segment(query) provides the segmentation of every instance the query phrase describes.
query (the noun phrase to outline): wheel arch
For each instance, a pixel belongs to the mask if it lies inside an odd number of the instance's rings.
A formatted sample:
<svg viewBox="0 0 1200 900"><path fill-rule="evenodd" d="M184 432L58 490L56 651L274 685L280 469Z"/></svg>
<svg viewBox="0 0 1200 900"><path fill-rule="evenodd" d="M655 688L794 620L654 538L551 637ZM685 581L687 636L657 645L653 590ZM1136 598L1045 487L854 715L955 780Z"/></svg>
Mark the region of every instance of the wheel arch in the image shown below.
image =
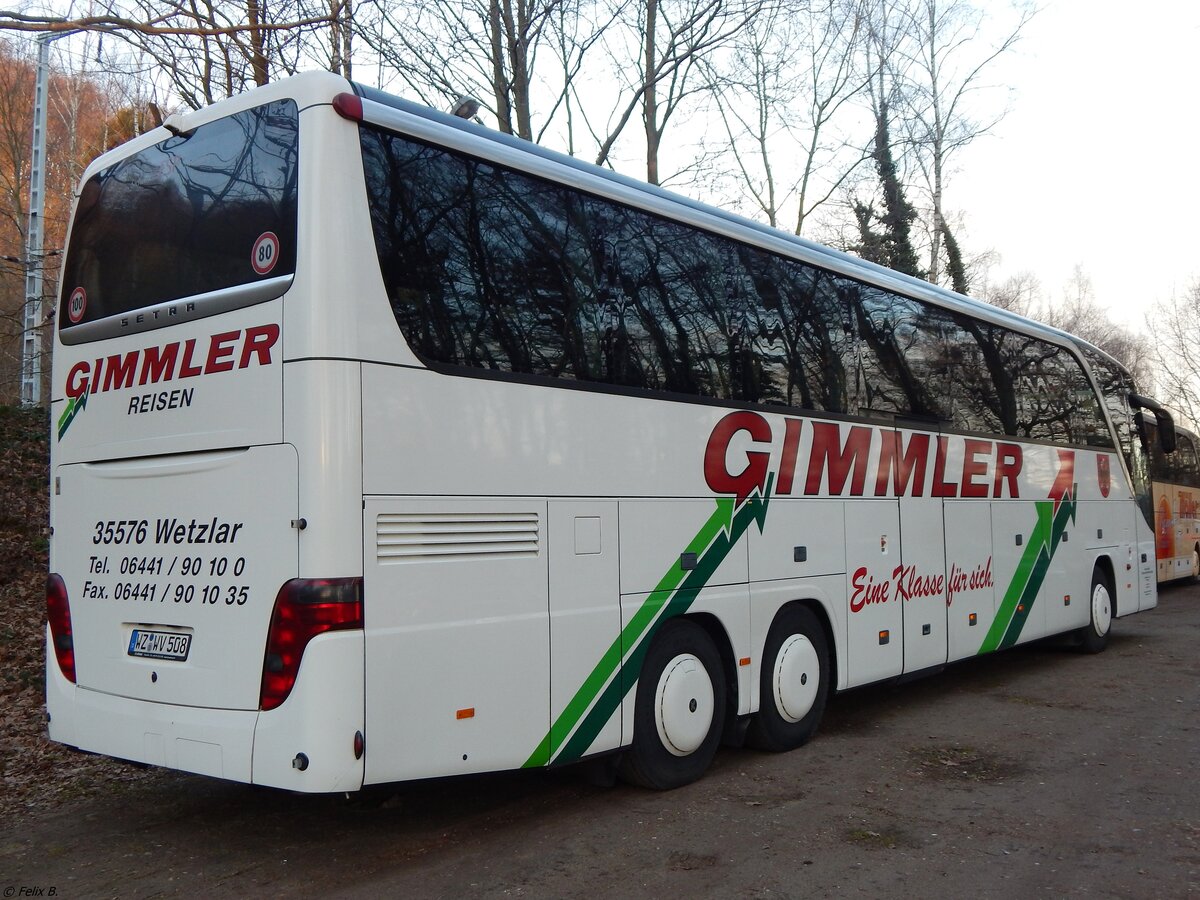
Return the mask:
<svg viewBox="0 0 1200 900"><path fill-rule="evenodd" d="M1110 556L1106 554L1101 554L1095 560L1093 568L1101 573L1107 582L1111 603L1113 608L1112 613L1114 619L1119 615L1119 602L1116 588L1117 584L1114 565Z"/></svg>
<svg viewBox="0 0 1200 900"><path fill-rule="evenodd" d="M839 671L839 663L834 631L829 614L822 602L815 598L797 598L784 604L777 609L772 622L790 608L805 608L812 612L817 619L824 633L829 658L831 691L837 691Z"/></svg>

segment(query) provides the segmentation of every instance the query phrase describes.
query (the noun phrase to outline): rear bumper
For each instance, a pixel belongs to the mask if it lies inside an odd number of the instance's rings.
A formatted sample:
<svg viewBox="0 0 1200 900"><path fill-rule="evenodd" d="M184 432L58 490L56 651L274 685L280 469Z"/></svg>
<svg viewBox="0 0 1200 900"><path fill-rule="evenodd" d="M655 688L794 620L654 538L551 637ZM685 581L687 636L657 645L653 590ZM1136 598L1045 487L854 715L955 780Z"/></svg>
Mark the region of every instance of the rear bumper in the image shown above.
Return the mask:
<svg viewBox="0 0 1200 900"><path fill-rule="evenodd" d="M85 750L122 759L243 782L251 782L254 734L258 711L217 710L164 704L114 696L76 686L65 679L51 654L47 667L47 709L50 715L49 736L53 740Z"/></svg>
<svg viewBox="0 0 1200 900"><path fill-rule="evenodd" d="M152 702L107 694L74 685L62 675L48 642L46 686L50 739L101 755L242 782L260 784L305 792L354 791L363 786L363 760L355 758L353 737L363 727L361 632L321 635L309 644L293 692L282 706L273 711L212 709ZM303 771L293 767L292 760L302 752L309 762ZM356 667L357 677L336 677Z"/></svg>

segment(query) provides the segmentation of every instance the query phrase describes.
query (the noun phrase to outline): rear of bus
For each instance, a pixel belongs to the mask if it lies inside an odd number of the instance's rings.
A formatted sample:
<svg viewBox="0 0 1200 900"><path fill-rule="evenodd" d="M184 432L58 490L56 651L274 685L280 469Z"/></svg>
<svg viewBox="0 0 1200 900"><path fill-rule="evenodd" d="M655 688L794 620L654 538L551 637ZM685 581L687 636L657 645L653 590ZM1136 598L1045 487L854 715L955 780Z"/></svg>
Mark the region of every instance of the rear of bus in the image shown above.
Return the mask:
<svg viewBox="0 0 1200 900"><path fill-rule="evenodd" d="M360 431L357 363L350 360L360 324L350 304L357 293L350 254L339 242L337 162L358 151L356 136L330 105L348 83L328 74L296 78L179 118L96 160L81 181L64 261L53 358L50 557L47 686L50 737L83 750L230 779L312 791L356 790L363 780L363 672Z"/></svg>

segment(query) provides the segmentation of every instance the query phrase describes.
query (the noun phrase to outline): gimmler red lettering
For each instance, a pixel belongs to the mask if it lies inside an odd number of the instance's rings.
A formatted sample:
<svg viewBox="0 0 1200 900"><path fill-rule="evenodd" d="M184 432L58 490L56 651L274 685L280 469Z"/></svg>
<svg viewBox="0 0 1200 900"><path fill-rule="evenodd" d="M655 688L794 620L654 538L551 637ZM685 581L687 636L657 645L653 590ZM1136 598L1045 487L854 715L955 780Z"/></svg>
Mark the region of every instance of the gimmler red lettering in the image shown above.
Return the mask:
<svg viewBox="0 0 1200 900"><path fill-rule="evenodd" d="M781 461L777 490L780 495L789 495L792 491L796 460L798 453L801 435L802 419L786 419L784 444Z"/></svg>
<svg viewBox="0 0 1200 900"><path fill-rule="evenodd" d="M164 383L177 379L230 371L235 367L244 369L255 362L262 367L272 363L271 351L280 337L279 325L270 324L252 328L215 334L207 338L207 350L196 351L198 340L194 338L151 347L98 359L91 363L84 361L75 363L68 372L65 387L66 397L75 398L87 392L94 393L112 391L132 387L136 379L139 385ZM770 440L769 424L757 416L766 430L765 440ZM764 460L762 467L765 480L766 464Z"/></svg>
<svg viewBox="0 0 1200 900"><path fill-rule="evenodd" d="M862 496L864 487L873 429L866 426L851 426L844 445L839 440L841 429L838 425L830 423L813 423L811 431L813 436L805 487L805 494L813 495L820 493L823 474L828 473L828 490L831 495L842 495L849 477L851 496Z"/></svg>
<svg viewBox="0 0 1200 900"><path fill-rule="evenodd" d="M179 347L178 341L161 347L149 347L142 351L142 366L138 385L173 380Z"/></svg>
<svg viewBox="0 0 1200 900"><path fill-rule="evenodd" d="M865 496L868 473L874 471L873 496L995 498L1019 496L1019 477L1024 463L1020 445L974 438L904 432L898 429L813 421L805 428L803 419L785 417L781 446L771 420L755 412L741 411L724 415L711 432L705 451L704 472L708 487L719 495L735 495L740 503L755 490L764 490L774 453L779 455L775 493L784 497L800 490L795 483L798 470L802 471L804 495ZM1060 497L1072 484L1074 452L1060 451L1060 470L1053 496ZM729 464L730 446L739 432L746 432L753 449L745 451L745 466ZM255 346L248 331L243 347L243 361ZM805 430L810 437L805 460L801 440ZM273 334L262 338L274 341Z"/></svg>
<svg viewBox="0 0 1200 900"><path fill-rule="evenodd" d="M772 440L771 427L765 418L753 412L735 412L727 415L714 427L706 447L704 462L704 475L709 488L715 493L721 495L734 494L740 505L755 489L764 490L770 456L770 452L754 450L746 452L746 465L737 473L730 473L727 458L729 446L734 436L743 431L747 432L754 443L765 444Z"/></svg>
<svg viewBox="0 0 1200 900"><path fill-rule="evenodd" d="M123 356L115 355L107 357L103 391L131 387L137 370L138 351L131 351Z"/></svg>
<svg viewBox="0 0 1200 900"><path fill-rule="evenodd" d="M875 489L875 496L888 496L889 477L896 496L904 496L908 490L911 478L913 496L922 496L924 492L926 467L930 443L930 435L918 433L912 435L902 454L900 453L901 435L899 431L882 431L880 456Z"/></svg>

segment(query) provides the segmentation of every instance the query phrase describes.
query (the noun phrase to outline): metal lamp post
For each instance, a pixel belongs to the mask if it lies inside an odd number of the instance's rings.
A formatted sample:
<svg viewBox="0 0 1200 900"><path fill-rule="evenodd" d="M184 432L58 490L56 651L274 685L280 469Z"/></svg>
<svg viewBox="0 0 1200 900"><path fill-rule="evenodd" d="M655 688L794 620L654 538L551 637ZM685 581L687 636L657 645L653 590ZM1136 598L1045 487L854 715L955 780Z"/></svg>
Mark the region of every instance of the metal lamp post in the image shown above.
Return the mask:
<svg viewBox="0 0 1200 900"><path fill-rule="evenodd" d="M36 68L30 179L30 199L25 258L26 284L22 339L21 402L27 406L41 406L42 306L43 274L43 229L46 139L49 69L49 43L77 32L71 30L42 34L37 38L38 56Z"/></svg>

